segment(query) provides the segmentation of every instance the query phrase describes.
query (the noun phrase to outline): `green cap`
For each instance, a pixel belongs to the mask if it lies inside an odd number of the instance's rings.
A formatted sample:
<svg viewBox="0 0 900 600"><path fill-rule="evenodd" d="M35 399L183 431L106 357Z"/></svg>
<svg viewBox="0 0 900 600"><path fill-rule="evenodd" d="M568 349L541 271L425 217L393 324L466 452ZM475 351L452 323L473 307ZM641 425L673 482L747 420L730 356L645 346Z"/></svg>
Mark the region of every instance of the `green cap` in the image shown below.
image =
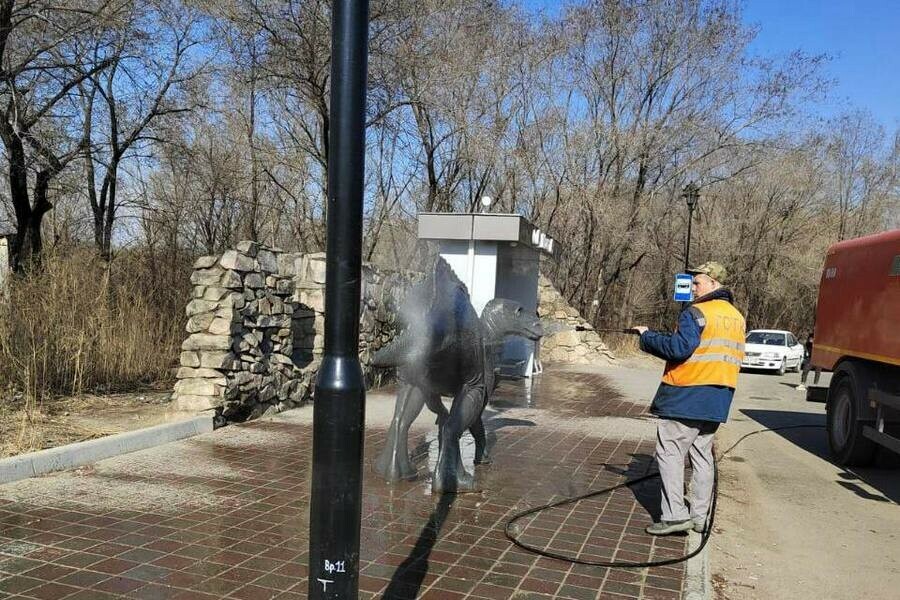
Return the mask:
<svg viewBox="0 0 900 600"><path fill-rule="evenodd" d="M727 282L728 273L726 269L721 263L713 261L708 261L696 267L691 268L687 270L687 273L692 275L697 274L704 274L723 285Z"/></svg>

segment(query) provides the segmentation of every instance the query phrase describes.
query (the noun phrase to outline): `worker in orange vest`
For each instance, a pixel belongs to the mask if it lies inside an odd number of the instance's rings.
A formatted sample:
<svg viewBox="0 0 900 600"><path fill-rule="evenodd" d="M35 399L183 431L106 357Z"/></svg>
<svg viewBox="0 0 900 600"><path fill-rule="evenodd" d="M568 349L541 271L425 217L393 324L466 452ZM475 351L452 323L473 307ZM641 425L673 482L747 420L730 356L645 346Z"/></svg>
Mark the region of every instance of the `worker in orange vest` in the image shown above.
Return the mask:
<svg viewBox="0 0 900 600"><path fill-rule="evenodd" d="M708 262L687 271L692 275L693 302L681 312L675 333L669 334L651 331L645 326L634 327L640 334L640 349L666 361L663 376L650 411L659 417L655 456L662 482L661 519L645 529L651 535L664 535L691 530L701 533L705 531L714 481L713 437L719 425L727 420L743 355L745 336L745 319L735 307L732 292L724 287L728 277L727 269L718 262ZM692 469L689 504L684 499L684 466L686 454L690 458Z"/></svg>

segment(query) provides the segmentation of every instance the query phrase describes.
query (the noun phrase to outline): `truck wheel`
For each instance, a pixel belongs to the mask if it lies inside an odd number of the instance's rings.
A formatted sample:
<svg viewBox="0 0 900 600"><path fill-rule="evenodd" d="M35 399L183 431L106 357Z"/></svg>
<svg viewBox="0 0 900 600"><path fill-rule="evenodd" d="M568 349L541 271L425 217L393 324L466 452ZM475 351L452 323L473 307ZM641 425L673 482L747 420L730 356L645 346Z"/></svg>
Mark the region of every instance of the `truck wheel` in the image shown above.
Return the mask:
<svg viewBox="0 0 900 600"><path fill-rule="evenodd" d="M862 430L864 423L859 419L858 410L858 403L853 379L847 375L840 377L829 393L826 407L827 417L827 429L828 441L832 456L837 464L851 466L861 466L869 464L873 461L876 448L874 442L864 436Z"/></svg>
<svg viewBox="0 0 900 600"><path fill-rule="evenodd" d="M778 376L783 376L786 372L786 357L784 357L781 362L780 366L777 372Z"/></svg>

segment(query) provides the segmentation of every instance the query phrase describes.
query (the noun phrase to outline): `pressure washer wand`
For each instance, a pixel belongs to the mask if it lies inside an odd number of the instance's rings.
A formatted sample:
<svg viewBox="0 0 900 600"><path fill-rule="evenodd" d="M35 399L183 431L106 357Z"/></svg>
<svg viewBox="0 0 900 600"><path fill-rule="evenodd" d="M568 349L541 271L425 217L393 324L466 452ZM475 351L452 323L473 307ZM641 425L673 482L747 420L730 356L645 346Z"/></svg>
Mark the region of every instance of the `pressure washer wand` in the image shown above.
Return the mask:
<svg viewBox="0 0 900 600"><path fill-rule="evenodd" d="M595 329L596 332L601 333L619 333L626 334L639 335L638 331L632 328L603 328L601 329Z"/></svg>

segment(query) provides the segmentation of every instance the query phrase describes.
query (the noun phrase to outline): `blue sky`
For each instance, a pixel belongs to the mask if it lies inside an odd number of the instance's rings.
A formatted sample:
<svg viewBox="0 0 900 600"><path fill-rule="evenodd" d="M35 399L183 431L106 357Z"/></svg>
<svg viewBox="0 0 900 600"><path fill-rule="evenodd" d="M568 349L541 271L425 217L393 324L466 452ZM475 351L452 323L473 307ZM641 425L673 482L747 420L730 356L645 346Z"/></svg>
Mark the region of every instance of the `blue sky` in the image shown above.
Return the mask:
<svg viewBox="0 0 900 600"><path fill-rule="evenodd" d="M890 131L900 126L900 1L894 0L746 0L743 19L748 23L758 25L760 30L751 50L759 54L785 53L798 48L810 53L824 53L832 57L825 73L837 80L822 108L826 116L847 107L866 109Z"/></svg>
<svg viewBox="0 0 900 600"><path fill-rule="evenodd" d="M742 0L744 21L760 29L750 49L752 53L765 56L782 55L798 49L811 54L827 54L831 59L824 73L835 82L828 96L820 106L820 115L828 117L844 110L861 108L867 110L889 131L900 129L900 0ZM555 15L560 3L555 0L520 0L526 7Z"/></svg>

